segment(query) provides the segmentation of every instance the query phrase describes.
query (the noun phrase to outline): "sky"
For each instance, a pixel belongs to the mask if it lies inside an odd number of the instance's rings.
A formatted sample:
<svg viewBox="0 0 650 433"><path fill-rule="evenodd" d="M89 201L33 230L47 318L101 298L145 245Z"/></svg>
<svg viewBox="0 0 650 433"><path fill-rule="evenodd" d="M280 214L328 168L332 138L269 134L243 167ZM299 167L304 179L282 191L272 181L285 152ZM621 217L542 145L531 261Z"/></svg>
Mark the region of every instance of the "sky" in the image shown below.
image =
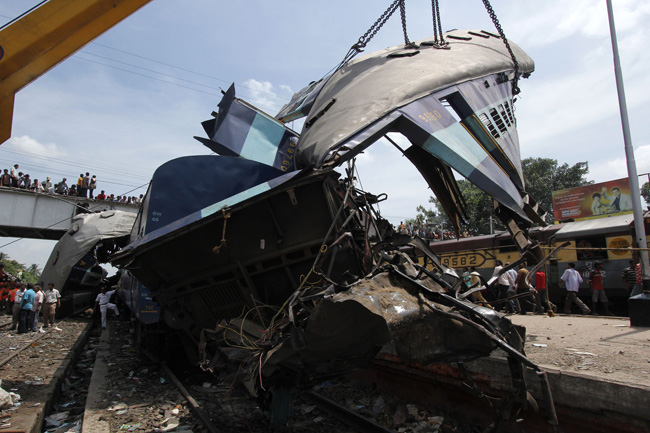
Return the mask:
<svg viewBox="0 0 650 433"><path fill-rule="evenodd" d="M87 171L97 176L98 188L117 195L142 195L155 169L168 160L185 155L210 154L209 150L191 137L205 135L200 124L216 111L221 92L234 83L238 96L274 115L294 92L329 72L392 2L388 1L333 0L322 2L291 0L262 1L154 0L17 93L15 102L12 138L0 146L0 168L8 168L16 163L33 178L72 181ZM515 105L522 159L530 157L554 158L560 163L589 162L588 179L598 182L628 177L605 0L523 2L519 0L492 0L492 4L507 38L523 48L535 61L536 70L529 79L520 81L521 92ZM650 93L648 89L650 18L650 3L643 0L612 0L633 145L638 173L650 173ZM430 189L411 164L386 142L378 142L357 158L363 188L374 193L388 193L389 199L381 204L381 213L394 224L416 215L417 205L429 206ZM495 30L481 0L440 0L442 28ZM22 263L45 265L54 243L50 241L20 240L1 238L0 250ZM429 0L406 1L407 28L412 41L433 35ZM377 34L365 50L369 52L403 43L401 23L396 13ZM0 25L8 22L40 1L36 0L1 0Z"/></svg>

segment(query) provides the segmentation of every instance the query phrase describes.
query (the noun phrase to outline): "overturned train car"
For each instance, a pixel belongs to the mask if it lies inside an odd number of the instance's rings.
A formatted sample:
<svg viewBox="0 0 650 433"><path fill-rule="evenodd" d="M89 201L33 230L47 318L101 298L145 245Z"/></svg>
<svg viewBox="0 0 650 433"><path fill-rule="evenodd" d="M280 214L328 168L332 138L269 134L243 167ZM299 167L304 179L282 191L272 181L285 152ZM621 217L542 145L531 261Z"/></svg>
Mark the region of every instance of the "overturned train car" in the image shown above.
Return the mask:
<svg viewBox="0 0 650 433"><path fill-rule="evenodd" d="M426 180L457 227L463 219L463 201L453 176L452 168L491 195L497 204L496 212L510 230L522 255L532 262L543 260L538 247L525 234L533 221L542 221L533 200L525 193L514 114L513 79L532 73L533 61L515 45L510 43L519 65L517 69L501 38L484 33L453 31L447 49L432 48L428 41L385 49L344 64L332 74L300 91L274 118L235 97L233 86L224 95L215 118L202 123L208 137L198 139L221 156L189 156L168 162L156 171L132 232L132 242L112 257L113 263L128 270L161 304L166 324L182 333L184 343L195 349L202 367L214 371L233 362L239 366L240 378L250 392L266 402L281 390L368 365L381 349L418 363L463 361L487 355L497 347L506 350L522 401L526 395L521 366L528 365L543 373L523 356L523 333L500 314L455 297L460 280L421 240L398 236L375 205L386 198L356 188L351 166L343 178L334 170L389 133L402 133L412 145L402 151ZM428 258L422 267L400 248L407 244L417 248ZM281 122L303 116L307 117L299 135ZM556 422L549 396L547 413L551 422Z"/></svg>
<svg viewBox="0 0 650 433"><path fill-rule="evenodd" d="M79 313L94 305L96 295L99 293L101 284L112 284L106 280L108 273L101 265L108 262L108 257L122 247L128 244L136 214L117 210L108 210L96 213L80 214L74 217L70 228L54 247L40 277L41 284L46 285L52 282L62 295L61 308L57 309L57 316L62 317Z"/></svg>

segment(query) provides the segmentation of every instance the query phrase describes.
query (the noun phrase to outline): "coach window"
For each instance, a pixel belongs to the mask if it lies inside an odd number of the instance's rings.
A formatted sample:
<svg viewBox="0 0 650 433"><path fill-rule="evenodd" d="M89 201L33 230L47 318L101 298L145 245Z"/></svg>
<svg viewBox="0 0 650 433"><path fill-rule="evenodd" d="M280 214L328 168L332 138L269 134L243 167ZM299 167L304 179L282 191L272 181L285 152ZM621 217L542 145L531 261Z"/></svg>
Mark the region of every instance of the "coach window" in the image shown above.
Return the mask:
<svg viewBox="0 0 650 433"><path fill-rule="evenodd" d="M500 253L519 251L514 243L512 243L512 240L506 240L504 241L500 241L496 244L498 248Z"/></svg>
<svg viewBox="0 0 650 433"><path fill-rule="evenodd" d="M585 261L607 259L606 240L605 236L596 236L594 237L576 238L577 259Z"/></svg>

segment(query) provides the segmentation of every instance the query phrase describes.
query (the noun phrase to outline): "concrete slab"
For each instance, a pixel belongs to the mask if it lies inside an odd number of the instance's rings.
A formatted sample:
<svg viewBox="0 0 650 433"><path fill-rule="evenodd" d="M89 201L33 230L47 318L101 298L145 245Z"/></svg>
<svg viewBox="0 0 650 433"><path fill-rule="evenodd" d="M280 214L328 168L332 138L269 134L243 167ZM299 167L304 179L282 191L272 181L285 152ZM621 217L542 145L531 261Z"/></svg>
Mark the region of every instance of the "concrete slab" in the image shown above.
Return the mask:
<svg viewBox="0 0 650 433"><path fill-rule="evenodd" d="M108 385L108 374L109 370L107 361L110 356L110 331L111 323L109 322L106 329L103 330L99 340L91 381L89 386L83 420L82 433L110 432L110 427L109 422L102 418L103 410L107 408L107 403L102 397Z"/></svg>
<svg viewBox="0 0 650 433"><path fill-rule="evenodd" d="M592 316L563 316L549 317L545 315L513 315L508 317L516 324L525 326L527 330L526 349L527 356L536 363L550 370L577 373L597 379L636 386L650 387L650 329L643 327L632 327L628 318L623 318Z"/></svg>

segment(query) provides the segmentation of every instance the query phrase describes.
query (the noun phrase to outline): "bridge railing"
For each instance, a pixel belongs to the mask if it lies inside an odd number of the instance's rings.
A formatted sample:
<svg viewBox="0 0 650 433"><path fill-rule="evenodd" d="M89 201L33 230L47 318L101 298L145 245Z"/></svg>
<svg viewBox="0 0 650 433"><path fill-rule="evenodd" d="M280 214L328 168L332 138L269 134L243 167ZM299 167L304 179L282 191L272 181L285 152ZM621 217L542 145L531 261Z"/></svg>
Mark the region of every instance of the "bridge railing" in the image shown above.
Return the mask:
<svg viewBox="0 0 650 433"><path fill-rule="evenodd" d="M14 188L0 187L0 236L33 238L38 239L59 239L70 227L72 218L80 212L96 212L104 210L114 209L137 213L139 209L139 205L55 194L43 193Z"/></svg>

